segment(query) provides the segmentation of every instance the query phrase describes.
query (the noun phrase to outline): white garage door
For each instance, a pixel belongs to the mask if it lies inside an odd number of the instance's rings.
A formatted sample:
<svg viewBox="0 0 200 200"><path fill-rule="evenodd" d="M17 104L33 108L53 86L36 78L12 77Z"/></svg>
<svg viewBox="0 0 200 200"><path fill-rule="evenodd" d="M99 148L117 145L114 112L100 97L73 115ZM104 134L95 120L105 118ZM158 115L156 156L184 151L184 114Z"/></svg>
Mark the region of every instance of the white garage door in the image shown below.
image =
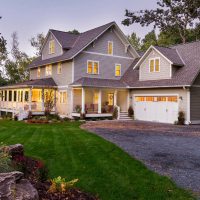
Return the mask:
<svg viewBox="0 0 200 200"><path fill-rule="evenodd" d="M175 123L173 122L177 121L178 113L178 96L135 96L134 101L135 119L140 120L147 121L151 121L169 123Z"/></svg>

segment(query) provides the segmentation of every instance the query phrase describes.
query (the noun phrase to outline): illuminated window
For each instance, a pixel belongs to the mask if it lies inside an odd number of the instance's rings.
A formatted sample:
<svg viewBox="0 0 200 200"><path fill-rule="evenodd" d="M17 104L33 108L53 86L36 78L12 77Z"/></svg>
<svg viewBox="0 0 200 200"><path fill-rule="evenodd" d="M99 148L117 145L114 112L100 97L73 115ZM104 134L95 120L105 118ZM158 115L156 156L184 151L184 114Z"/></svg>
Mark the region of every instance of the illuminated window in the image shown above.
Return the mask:
<svg viewBox="0 0 200 200"><path fill-rule="evenodd" d="M159 72L160 70L160 59L158 58L154 58L156 59L150 59L149 66L150 64L149 69L150 67L150 72Z"/></svg>
<svg viewBox="0 0 200 200"><path fill-rule="evenodd" d="M99 62L97 61L88 61L87 64L87 73L90 74L99 74Z"/></svg>
<svg viewBox="0 0 200 200"><path fill-rule="evenodd" d="M57 74L61 74L62 72L62 64L60 63L58 63L57 68Z"/></svg>
<svg viewBox="0 0 200 200"><path fill-rule="evenodd" d="M169 98L168 96L168 101L171 102L177 102L178 100L177 96L170 96Z"/></svg>
<svg viewBox="0 0 200 200"><path fill-rule="evenodd" d="M37 77L40 77L41 75L41 71L40 67L38 67L37 72Z"/></svg>
<svg viewBox="0 0 200 200"><path fill-rule="evenodd" d="M121 76L121 65L120 64L116 64L115 67L115 76Z"/></svg>
<svg viewBox="0 0 200 200"><path fill-rule="evenodd" d="M55 41L54 40L50 40L49 43L49 54L51 54L55 53Z"/></svg>
<svg viewBox="0 0 200 200"><path fill-rule="evenodd" d="M153 102L154 101L154 97L148 96L146 97L146 101Z"/></svg>
<svg viewBox="0 0 200 200"><path fill-rule="evenodd" d="M98 104L98 99L99 95L96 91L94 94L94 104Z"/></svg>
<svg viewBox="0 0 200 200"><path fill-rule="evenodd" d="M114 102L114 94L113 93L109 93L108 96L108 105L113 106Z"/></svg>
<svg viewBox="0 0 200 200"><path fill-rule="evenodd" d="M145 101L145 97L137 97L135 98L136 102L144 102Z"/></svg>
<svg viewBox="0 0 200 200"><path fill-rule="evenodd" d="M66 104L67 100L67 92L60 92L60 96L59 94L60 98L60 103L65 104Z"/></svg>
<svg viewBox="0 0 200 200"><path fill-rule="evenodd" d="M47 76L51 76L52 74L52 65L47 65L45 71L45 75Z"/></svg>
<svg viewBox="0 0 200 200"><path fill-rule="evenodd" d="M112 41L108 41L108 53L109 55L113 55L113 42Z"/></svg>
<svg viewBox="0 0 200 200"><path fill-rule="evenodd" d="M157 101L159 101L166 102L167 98L168 97L162 96L158 97L157 96Z"/></svg>

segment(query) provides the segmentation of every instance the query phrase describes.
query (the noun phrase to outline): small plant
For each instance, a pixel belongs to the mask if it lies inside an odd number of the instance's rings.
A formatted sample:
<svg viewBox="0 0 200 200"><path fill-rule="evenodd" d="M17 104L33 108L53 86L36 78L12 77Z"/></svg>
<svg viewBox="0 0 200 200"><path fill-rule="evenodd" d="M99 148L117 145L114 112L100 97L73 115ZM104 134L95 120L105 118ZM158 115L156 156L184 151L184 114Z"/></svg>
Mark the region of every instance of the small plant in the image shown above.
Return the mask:
<svg viewBox="0 0 200 200"><path fill-rule="evenodd" d="M84 120L86 116L85 113L81 113L80 115L80 119L83 120Z"/></svg>
<svg viewBox="0 0 200 200"><path fill-rule="evenodd" d="M0 173L2 173L9 172L13 170L12 166L11 155L9 154L8 147L2 143L1 142L0 149Z"/></svg>
<svg viewBox="0 0 200 200"><path fill-rule="evenodd" d="M178 120L177 124L180 125L184 125L185 123L185 113L183 111L179 111L178 116Z"/></svg>
<svg viewBox="0 0 200 200"><path fill-rule="evenodd" d="M81 113L81 106L80 105L76 105L75 107L75 111L78 113Z"/></svg>
<svg viewBox="0 0 200 200"><path fill-rule="evenodd" d="M30 111L29 110L27 118L30 119L32 119L32 112Z"/></svg>
<svg viewBox="0 0 200 200"><path fill-rule="evenodd" d="M59 176L60 177L55 178L51 180L51 185L48 191L49 193L62 192L66 192L66 191L74 186L74 184L78 182L78 179L74 179L70 181L67 181L66 179Z"/></svg>
<svg viewBox="0 0 200 200"><path fill-rule="evenodd" d="M115 106L113 111L112 116L113 119L117 119L118 117L118 110L117 106Z"/></svg>
<svg viewBox="0 0 200 200"><path fill-rule="evenodd" d="M128 115L129 117L133 117L134 115L134 111L131 105L128 109Z"/></svg>

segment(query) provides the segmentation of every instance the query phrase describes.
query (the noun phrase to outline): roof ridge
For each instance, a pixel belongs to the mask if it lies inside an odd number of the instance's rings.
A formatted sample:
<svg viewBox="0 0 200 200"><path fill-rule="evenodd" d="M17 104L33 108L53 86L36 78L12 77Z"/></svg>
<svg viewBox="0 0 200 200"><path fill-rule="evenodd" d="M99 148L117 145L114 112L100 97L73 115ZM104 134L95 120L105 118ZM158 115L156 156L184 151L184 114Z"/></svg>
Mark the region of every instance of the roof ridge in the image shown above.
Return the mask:
<svg viewBox="0 0 200 200"><path fill-rule="evenodd" d="M200 42L199 38L198 40L184 43L176 44L168 46L170 47L183 46L190 44L196 43Z"/></svg>
<svg viewBox="0 0 200 200"><path fill-rule="evenodd" d="M78 35L67 31L63 31L54 29L49 29L49 31L55 31L69 34L76 36L78 36ZM81 32L79 35L82 34Z"/></svg>

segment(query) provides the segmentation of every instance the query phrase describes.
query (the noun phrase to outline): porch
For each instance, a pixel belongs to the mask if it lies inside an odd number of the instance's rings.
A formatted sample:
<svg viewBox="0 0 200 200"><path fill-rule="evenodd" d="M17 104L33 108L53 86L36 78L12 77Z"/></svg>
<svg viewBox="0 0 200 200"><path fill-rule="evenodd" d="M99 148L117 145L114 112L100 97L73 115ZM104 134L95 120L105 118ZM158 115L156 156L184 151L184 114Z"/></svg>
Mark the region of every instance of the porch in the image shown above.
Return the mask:
<svg viewBox="0 0 200 200"><path fill-rule="evenodd" d="M82 87L80 88L73 88L72 91L72 117L78 117L82 116L80 115L84 113L86 118L105 117L112 117L113 111L115 106L117 106L119 111L127 112L129 105L129 95L128 90L120 89L112 89L96 88Z"/></svg>

